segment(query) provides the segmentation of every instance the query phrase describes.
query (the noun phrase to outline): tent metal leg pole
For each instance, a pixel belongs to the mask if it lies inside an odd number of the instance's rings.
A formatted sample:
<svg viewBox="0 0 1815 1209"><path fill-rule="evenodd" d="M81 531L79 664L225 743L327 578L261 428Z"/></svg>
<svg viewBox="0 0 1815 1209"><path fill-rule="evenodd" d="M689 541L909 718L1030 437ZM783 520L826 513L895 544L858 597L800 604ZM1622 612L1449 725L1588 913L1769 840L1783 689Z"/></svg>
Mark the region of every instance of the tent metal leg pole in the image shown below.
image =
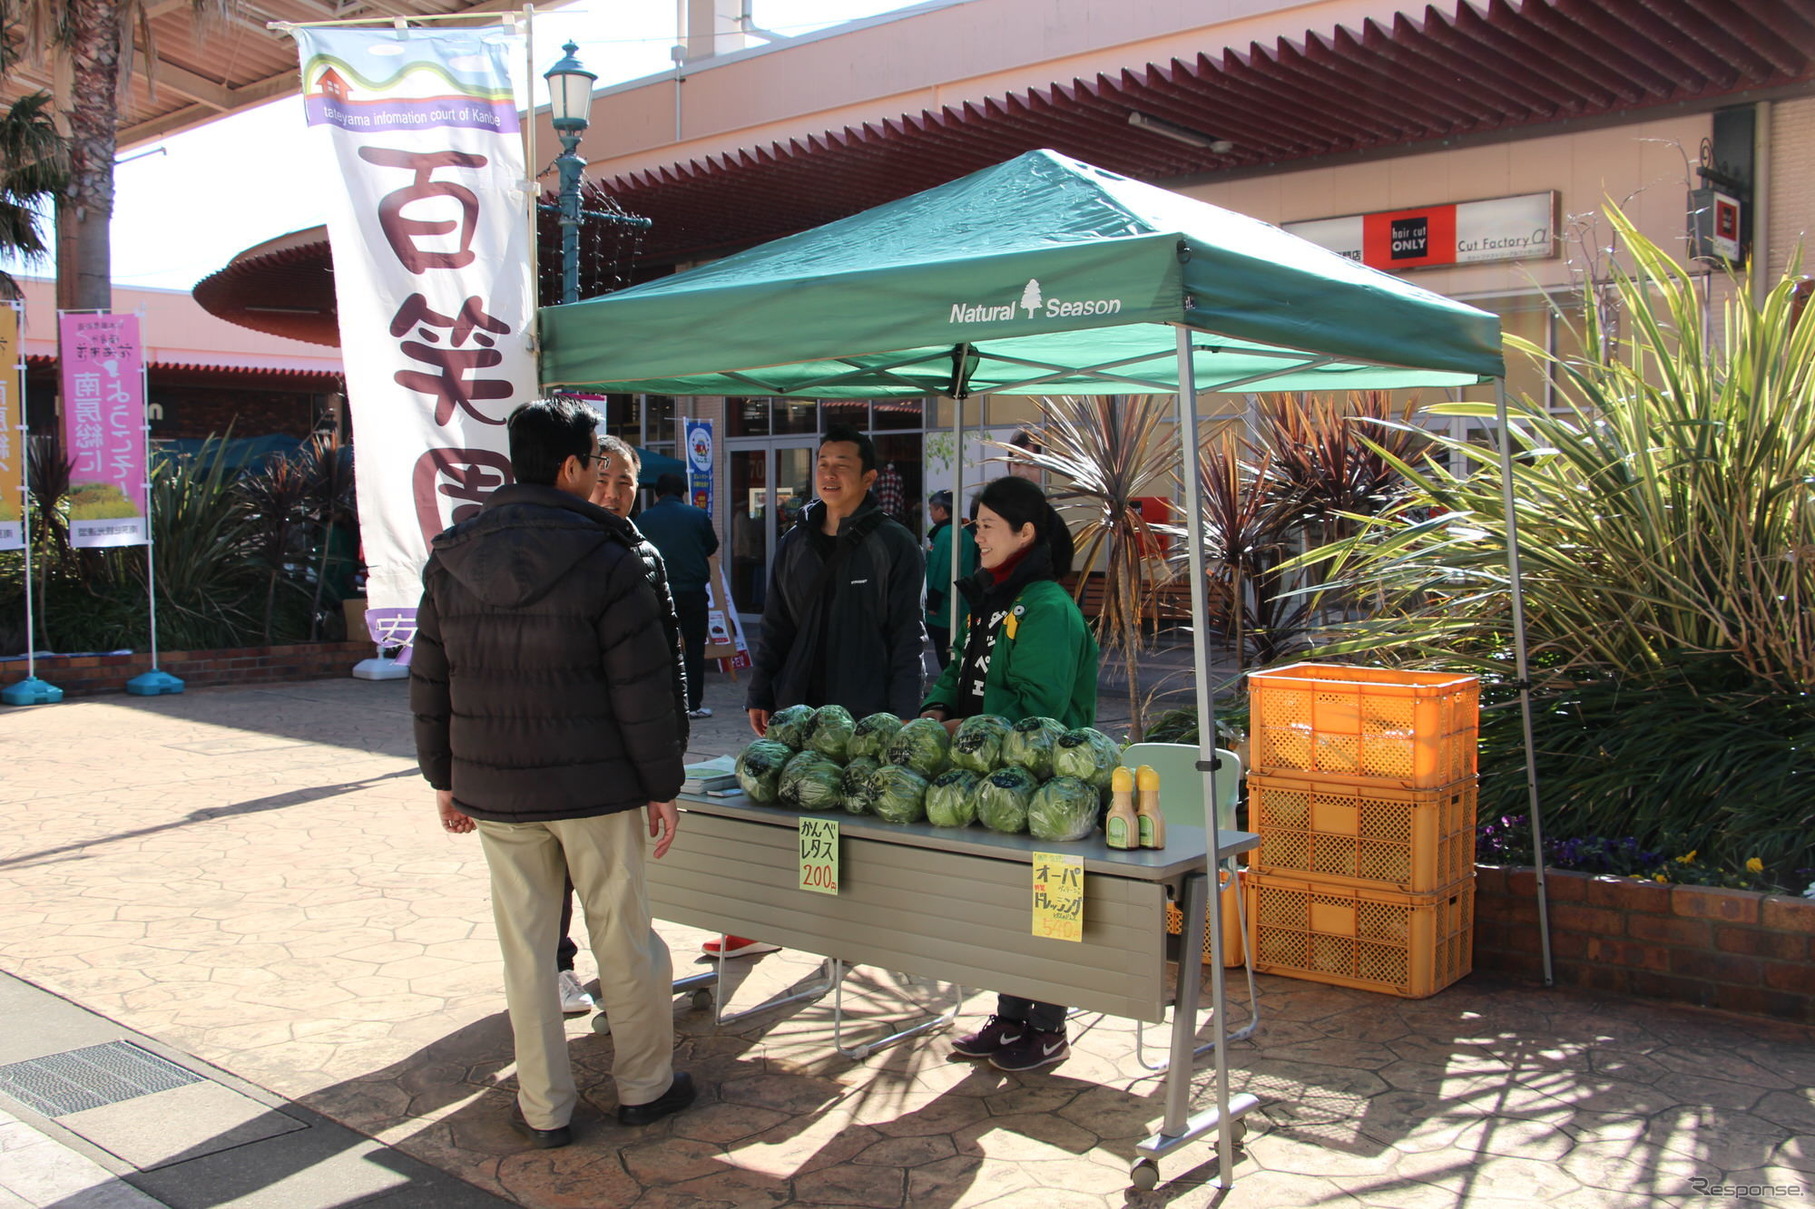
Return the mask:
<svg viewBox="0 0 1815 1209"><path fill-rule="evenodd" d="M1543 984L1554 986L1550 930L1548 920L1546 870L1541 807L1537 773L1517 525L1510 429L1505 379L1496 379L1496 418L1498 423L1511 603L1511 617L1520 694L1529 809L1533 839L1537 910L1540 935Z"/></svg>
<svg viewBox="0 0 1815 1209"><path fill-rule="evenodd" d="M1199 729L1199 769L1202 774L1207 845L1205 881L1213 880L1221 858L1219 833L1216 747L1217 737L1214 696L1210 681L1207 588L1205 565L1202 496L1198 458L1199 440L1192 328L1181 323L1175 327L1176 338L1179 422L1188 545L1188 560ZM1210 893L1207 923L1210 930L1215 1092L1219 1132L1219 1186L1226 1188L1231 1185L1235 1139L1230 1108L1221 893ZM1188 949L1182 961L1195 966L1199 950ZM1189 1068L1189 1053L1174 1056L1174 1065Z"/></svg>

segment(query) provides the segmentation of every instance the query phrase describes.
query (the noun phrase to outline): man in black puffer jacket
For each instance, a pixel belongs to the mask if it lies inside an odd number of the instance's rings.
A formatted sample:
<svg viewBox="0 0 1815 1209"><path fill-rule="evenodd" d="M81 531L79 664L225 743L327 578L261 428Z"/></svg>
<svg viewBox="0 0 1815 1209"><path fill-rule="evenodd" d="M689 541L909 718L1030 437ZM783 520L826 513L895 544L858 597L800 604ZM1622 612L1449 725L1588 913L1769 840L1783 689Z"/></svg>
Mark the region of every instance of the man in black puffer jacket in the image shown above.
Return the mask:
<svg viewBox="0 0 1815 1209"><path fill-rule="evenodd" d="M672 961L651 923L644 889L641 811L646 810L656 858L665 854L678 825L674 800L684 778L685 704L674 669L677 647L664 631L662 605L646 573L635 528L587 501L597 481L596 413L582 403L562 400L531 403L511 414L508 431L516 483L496 490L478 515L437 536L425 572L410 686L419 761L449 832L479 831L488 865L518 1067L520 1119L512 1122L539 1147L567 1145L576 1096L555 980L554 957L564 878L570 876L584 906L613 1036L620 1123L642 1125L685 1107L695 1095L691 1079L672 1070Z"/></svg>

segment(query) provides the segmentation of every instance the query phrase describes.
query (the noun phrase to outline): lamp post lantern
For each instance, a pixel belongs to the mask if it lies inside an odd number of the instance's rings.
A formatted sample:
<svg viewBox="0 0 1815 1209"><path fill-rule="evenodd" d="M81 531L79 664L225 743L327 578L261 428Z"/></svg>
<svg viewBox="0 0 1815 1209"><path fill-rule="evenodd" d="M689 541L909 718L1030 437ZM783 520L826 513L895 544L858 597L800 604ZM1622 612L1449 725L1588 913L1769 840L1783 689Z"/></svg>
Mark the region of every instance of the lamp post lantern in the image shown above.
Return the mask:
<svg viewBox="0 0 1815 1209"><path fill-rule="evenodd" d="M570 41L563 46L564 56L544 75L549 87L552 125L564 148L556 161L559 185L559 224L562 232L563 304L579 301L579 230L582 216L580 188L584 164L576 149L590 123L589 114L596 74L585 69L576 58L577 45Z"/></svg>

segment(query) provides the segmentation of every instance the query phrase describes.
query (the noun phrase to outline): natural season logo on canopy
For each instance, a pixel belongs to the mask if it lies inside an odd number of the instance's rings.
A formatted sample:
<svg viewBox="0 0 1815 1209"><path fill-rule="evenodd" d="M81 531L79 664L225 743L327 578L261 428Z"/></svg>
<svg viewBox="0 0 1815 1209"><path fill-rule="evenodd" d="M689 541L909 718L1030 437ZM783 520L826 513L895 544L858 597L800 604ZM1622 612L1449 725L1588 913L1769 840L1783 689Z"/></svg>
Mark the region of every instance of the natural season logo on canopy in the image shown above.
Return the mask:
<svg viewBox="0 0 1815 1209"><path fill-rule="evenodd" d="M1071 300L1044 296L1039 280L1030 277L1017 301L987 301L976 303L952 303L949 323L969 323L1011 321L1016 319L1055 318L1115 314L1123 310L1120 298Z"/></svg>

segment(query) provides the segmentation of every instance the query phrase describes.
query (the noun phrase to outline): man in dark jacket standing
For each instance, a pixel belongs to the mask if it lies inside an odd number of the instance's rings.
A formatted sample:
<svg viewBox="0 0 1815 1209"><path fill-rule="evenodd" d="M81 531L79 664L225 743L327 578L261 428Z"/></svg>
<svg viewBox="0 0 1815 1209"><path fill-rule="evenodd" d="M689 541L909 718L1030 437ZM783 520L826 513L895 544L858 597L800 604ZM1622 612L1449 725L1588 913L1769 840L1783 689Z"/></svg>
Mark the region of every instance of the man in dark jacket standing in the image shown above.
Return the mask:
<svg viewBox="0 0 1815 1209"><path fill-rule="evenodd" d="M564 877L570 876L585 910L600 975L600 997L611 1021L620 1124L643 1125L685 1107L695 1096L690 1077L672 1069L672 969L668 950L651 924L644 884L643 810L657 859L666 853L678 826L674 799L682 783L685 718L658 602L630 525L587 501L597 481L596 412L577 401L557 400L525 404L508 420L514 483L493 493L477 516L437 536L426 568L410 688L419 761L449 832L479 831L489 870L519 1081L517 1128L539 1148L567 1145L576 1095L553 966Z"/></svg>
<svg viewBox="0 0 1815 1209"><path fill-rule="evenodd" d="M794 704L845 706L856 719L881 710L912 718L917 711L923 683L924 631L920 605L925 573L923 553L914 535L884 514L870 490L878 475L874 446L867 435L836 425L822 436L816 463L817 498L803 509L798 522L781 540L771 569L759 647L755 657L746 703L754 731L761 736L773 711Z"/></svg>
<svg viewBox="0 0 1815 1209"><path fill-rule="evenodd" d="M666 569L685 648L689 717L696 719L710 718L711 711L703 707L704 651L708 628L708 604L709 558L720 546L708 512L684 502L686 482L678 473L663 473L657 481L658 500L638 516L637 526L660 553Z"/></svg>
<svg viewBox="0 0 1815 1209"><path fill-rule="evenodd" d="M781 540L771 567L760 638L745 702L753 729L761 737L774 711L794 704L843 706L857 719L882 710L910 718L917 712L924 679L921 596L925 577L924 554L912 533L885 514L871 490L878 476L875 448L868 436L846 426L833 426L821 438L815 467L816 496ZM774 944L728 934L703 946L708 955L734 957L775 951Z"/></svg>

